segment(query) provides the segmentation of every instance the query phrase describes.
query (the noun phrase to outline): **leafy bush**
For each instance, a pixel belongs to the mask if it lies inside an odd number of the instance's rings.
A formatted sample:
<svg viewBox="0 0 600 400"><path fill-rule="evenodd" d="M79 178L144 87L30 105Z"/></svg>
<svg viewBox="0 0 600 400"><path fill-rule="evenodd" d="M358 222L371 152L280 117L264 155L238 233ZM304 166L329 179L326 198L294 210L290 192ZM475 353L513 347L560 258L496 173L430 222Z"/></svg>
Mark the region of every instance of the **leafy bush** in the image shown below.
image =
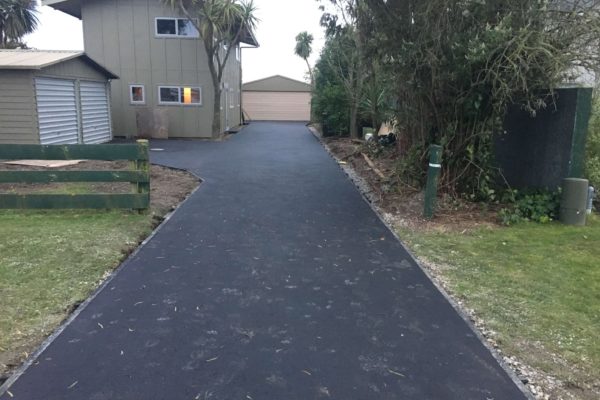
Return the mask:
<svg viewBox="0 0 600 400"><path fill-rule="evenodd" d="M443 145L445 169L440 177L440 186L450 193L465 193L477 200L493 201L497 175L491 155L492 136L503 130L502 122L507 106L516 105L533 114L553 103L552 90L569 80L575 64L595 71L600 63L600 15L597 11L597 1L513 0L430 0L426 1L404 0L368 0L367 4L375 21L373 31L368 32L375 50L395 86L391 88L398 98L396 118L399 133L407 137L407 145L426 148L432 143ZM419 158L416 168L424 166Z"/></svg>
<svg viewBox="0 0 600 400"><path fill-rule="evenodd" d="M594 101L593 113L591 118L587 143L586 154L586 176L589 180L591 185L597 189L600 188L600 98L596 97Z"/></svg>
<svg viewBox="0 0 600 400"><path fill-rule="evenodd" d="M339 70L347 70L347 60L335 57L338 43L330 37L326 42L319 59L315 66L315 83L313 93L313 106L314 118L323 125L323 133L326 137L335 135L339 136L348 135L349 131L350 111L350 106L349 101ZM335 59L339 64L334 63L331 59Z"/></svg>
<svg viewBox="0 0 600 400"><path fill-rule="evenodd" d="M313 108L316 120L322 124L323 128L323 134L326 136L342 136L348 134L348 122L350 118L345 94L343 89L340 85L332 84L324 84L323 86L319 86L313 95Z"/></svg>
<svg viewBox="0 0 600 400"><path fill-rule="evenodd" d="M506 225L512 225L517 223L530 221L541 223L546 223L556 219L558 216L560 205L560 190L556 191L538 191L526 193L522 193L515 190L510 190L504 196L504 202L509 203L509 207L500 210L499 215L502 223Z"/></svg>

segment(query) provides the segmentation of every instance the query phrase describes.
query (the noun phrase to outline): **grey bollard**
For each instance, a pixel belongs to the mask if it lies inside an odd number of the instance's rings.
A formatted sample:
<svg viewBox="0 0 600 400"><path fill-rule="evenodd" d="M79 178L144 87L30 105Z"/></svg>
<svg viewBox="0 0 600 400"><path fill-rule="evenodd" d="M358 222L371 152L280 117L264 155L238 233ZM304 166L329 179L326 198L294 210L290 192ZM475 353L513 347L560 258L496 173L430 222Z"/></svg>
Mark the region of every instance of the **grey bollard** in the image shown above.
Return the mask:
<svg viewBox="0 0 600 400"><path fill-rule="evenodd" d="M589 186L588 191L588 200L587 209L586 211L589 216L592 212L593 208L593 202L596 196L596 192L594 187L593 186Z"/></svg>
<svg viewBox="0 0 600 400"><path fill-rule="evenodd" d="M565 178L563 181L560 208L560 214L559 218L562 223L569 225L585 226L587 214L586 212L588 195L588 180L576 178Z"/></svg>

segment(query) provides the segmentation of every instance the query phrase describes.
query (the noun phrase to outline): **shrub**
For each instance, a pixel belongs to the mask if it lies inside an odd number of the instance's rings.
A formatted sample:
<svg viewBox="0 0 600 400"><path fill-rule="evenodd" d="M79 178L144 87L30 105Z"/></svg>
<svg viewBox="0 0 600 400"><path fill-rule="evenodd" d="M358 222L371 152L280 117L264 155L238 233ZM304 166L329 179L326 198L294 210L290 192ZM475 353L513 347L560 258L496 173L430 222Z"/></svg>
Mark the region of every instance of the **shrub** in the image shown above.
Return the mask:
<svg viewBox="0 0 600 400"><path fill-rule="evenodd" d="M313 96L313 108L316 120L322 124L323 128L323 134L326 136L342 136L348 134L348 122L350 117L348 111L346 97L342 87L334 84L328 84L318 87Z"/></svg>
<svg viewBox="0 0 600 400"><path fill-rule="evenodd" d="M586 176L589 180L591 185L598 189L600 188L600 98L596 97L594 101L592 116L590 121L586 152Z"/></svg>
<svg viewBox="0 0 600 400"><path fill-rule="evenodd" d="M557 219L560 207L560 189L554 192L545 190L521 193L516 190L510 190L503 197L504 202L510 204L509 207L500 210L499 215L502 223L506 225L512 225L517 223L530 221L541 223L546 223L551 221Z"/></svg>

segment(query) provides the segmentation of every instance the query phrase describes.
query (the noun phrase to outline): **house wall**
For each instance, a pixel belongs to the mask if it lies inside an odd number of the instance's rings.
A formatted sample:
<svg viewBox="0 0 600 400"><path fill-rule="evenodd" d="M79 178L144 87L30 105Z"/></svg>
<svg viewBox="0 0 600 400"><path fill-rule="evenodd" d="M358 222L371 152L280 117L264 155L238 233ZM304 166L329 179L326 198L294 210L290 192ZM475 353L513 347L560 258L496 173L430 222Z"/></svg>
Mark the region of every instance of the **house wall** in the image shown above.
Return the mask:
<svg viewBox="0 0 600 400"><path fill-rule="evenodd" d="M178 12L162 4L157 0L91 0L82 2L82 17L85 49L88 55L121 78L111 83L114 135L131 137L136 134L136 109L141 108L167 109L169 120L169 137L210 137L213 106L213 93L212 82L202 42L197 38L169 38L155 37L155 17L181 17ZM200 86L202 90L202 105L158 105L158 85L189 86ZM239 90L240 82L240 64L233 53L224 80L233 90ZM145 105L130 105L129 87L132 84L142 84L145 88ZM232 121L239 123L239 109L236 104L234 108L237 121Z"/></svg>
<svg viewBox="0 0 600 400"><path fill-rule="evenodd" d="M0 144L38 144L39 142L33 81L31 71L0 70Z"/></svg>
<svg viewBox="0 0 600 400"><path fill-rule="evenodd" d="M34 71L35 76L53 77L67 79L75 79L95 81L106 82L107 80L106 76L95 69L79 58L77 58L50 66L38 71Z"/></svg>

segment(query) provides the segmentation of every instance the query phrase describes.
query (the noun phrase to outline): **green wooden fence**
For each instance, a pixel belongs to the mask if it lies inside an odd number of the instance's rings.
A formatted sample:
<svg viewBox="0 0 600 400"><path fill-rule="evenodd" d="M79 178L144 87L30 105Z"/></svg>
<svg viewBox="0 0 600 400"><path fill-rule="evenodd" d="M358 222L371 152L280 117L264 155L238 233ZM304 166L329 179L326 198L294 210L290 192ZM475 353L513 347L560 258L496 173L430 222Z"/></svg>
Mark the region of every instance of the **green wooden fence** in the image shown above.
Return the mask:
<svg viewBox="0 0 600 400"><path fill-rule="evenodd" d="M0 208L9 209L61 209L82 208L99 209L122 208L143 210L148 208L150 203L150 183L148 141L139 139L136 144L100 145L0 145L0 160L17 160L24 159L47 160L100 160L105 161L128 160L134 166L132 170L97 171L53 170L20 171L16 170L0 171L0 183L43 183L66 182L130 182L133 187L133 193L103 194L18 194L8 193L0 194Z"/></svg>

